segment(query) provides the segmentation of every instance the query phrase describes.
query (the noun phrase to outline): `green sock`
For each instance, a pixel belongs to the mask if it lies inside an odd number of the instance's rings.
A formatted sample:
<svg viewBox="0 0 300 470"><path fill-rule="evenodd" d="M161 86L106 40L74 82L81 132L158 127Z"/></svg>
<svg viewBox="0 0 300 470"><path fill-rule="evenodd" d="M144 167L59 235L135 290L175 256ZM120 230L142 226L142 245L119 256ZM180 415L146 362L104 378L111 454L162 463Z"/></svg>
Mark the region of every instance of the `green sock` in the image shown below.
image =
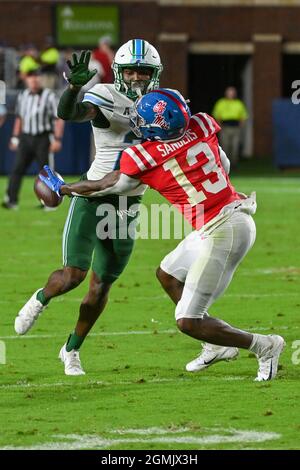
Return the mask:
<svg viewBox="0 0 300 470"><path fill-rule="evenodd" d="M36 296L37 300L38 300L43 304L41 305L46 306L50 301L50 299L46 299L46 298L44 294L43 289L41 289L37 294Z"/></svg>
<svg viewBox="0 0 300 470"><path fill-rule="evenodd" d="M66 347L67 352L69 352L74 349L76 350L80 350L79 349L85 338L86 337L79 336L75 333L73 333L69 336Z"/></svg>

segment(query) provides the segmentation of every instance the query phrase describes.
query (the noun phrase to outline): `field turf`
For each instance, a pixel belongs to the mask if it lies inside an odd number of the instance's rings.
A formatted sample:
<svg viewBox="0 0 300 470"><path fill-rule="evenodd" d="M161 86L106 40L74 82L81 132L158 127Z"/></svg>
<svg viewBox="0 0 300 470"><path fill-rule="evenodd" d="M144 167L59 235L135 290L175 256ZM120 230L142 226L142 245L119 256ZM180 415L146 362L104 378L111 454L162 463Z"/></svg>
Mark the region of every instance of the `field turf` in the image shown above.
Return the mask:
<svg viewBox="0 0 300 470"><path fill-rule="evenodd" d="M225 295L211 309L210 313L242 328L263 333L279 333L286 339L287 345L280 362L280 370L276 381L261 384L253 382L257 368L256 359L247 351L241 351L239 360L228 363L222 362L196 375L185 372L184 365L198 354L199 346L196 341L176 331L173 305L164 294L155 278L155 269L164 255L178 243L173 240L138 240L131 260L125 272L113 288L107 309L82 347L81 355L86 377L65 377L62 365L57 358L59 350L74 326L80 301L87 289L87 282L67 295L53 300L28 336L17 338L13 328L14 318L19 309L38 287L43 286L49 274L61 265L61 236L68 205L67 199L56 212L46 213L37 208L37 202L32 192L32 179L27 178L23 186L20 210L8 212L0 208L1 263L0 270L1 349L6 348L6 364L0 364L0 447L6 449L24 448L47 449L300 449L300 443L300 362L300 340L297 349L291 348L300 337L300 292L299 288L300 260L299 231L300 187L299 178L242 176L232 178L236 188L243 192L257 191L258 209L255 218L258 232L256 244L241 265ZM143 198L146 203L162 201L152 190ZM0 181L0 191L4 191L6 181L3 177Z"/></svg>

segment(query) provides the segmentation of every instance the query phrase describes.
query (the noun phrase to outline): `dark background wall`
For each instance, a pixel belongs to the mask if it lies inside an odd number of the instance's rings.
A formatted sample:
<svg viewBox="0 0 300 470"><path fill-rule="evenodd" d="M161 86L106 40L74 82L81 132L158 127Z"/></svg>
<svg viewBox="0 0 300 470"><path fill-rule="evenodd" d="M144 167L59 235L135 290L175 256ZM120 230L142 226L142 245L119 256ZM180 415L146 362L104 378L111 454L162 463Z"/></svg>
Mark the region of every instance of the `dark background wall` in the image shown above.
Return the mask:
<svg viewBox="0 0 300 470"><path fill-rule="evenodd" d="M281 34L285 41L300 41L300 30L299 26L300 14L300 7L260 7L241 7L161 6L154 1L136 2L129 2L96 1L90 0L85 3L118 5L121 13L121 42L133 36L142 36L151 41L156 42L160 33L187 33L190 41L251 41L254 34ZM34 42L38 45L42 45L44 36L52 33L52 11L54 3L83 3L82 1L75 2L43 0L37 1L22 1L0 0L0 30L1 40L15 46L25 42Z"/></svg>
<svg viewBox="0 0 300 470"><path fill-rule="evenodd" d="M270 154L272 147L271 108L273 99L281 97L283 88L288 90L289 84L285 82L283 87L282 78L282 66L284 45L291 42L300 44L300 7L246 7L162 6L154 1L134 2L127 1L111 2L104 1L100 4L111 3L119 6L121 20L120 43L134 37L143 37L158 47L165 66L161 84L180 89L186 96L196 93L190 88L198 86L194 78L189 77L190 63L190 44L211 42L217 45L227 43L250 44L252 48L251 54L253 62L253 129L254 153L263 156ZM33 1L0 1L0 41L16 47L27 42L33 42L38 46L42 45L45 36L53 34L53 2L47 0ZM205 80L209 84L209 74L206 69ZM206 84L202 78L201 86L205 88ZM60 2L69 4L78 2ZM201 70L199 70L199 81L201 76ZM92 0L88 3L99 3ZM300 74L293 78L300 78Z"/></svg>

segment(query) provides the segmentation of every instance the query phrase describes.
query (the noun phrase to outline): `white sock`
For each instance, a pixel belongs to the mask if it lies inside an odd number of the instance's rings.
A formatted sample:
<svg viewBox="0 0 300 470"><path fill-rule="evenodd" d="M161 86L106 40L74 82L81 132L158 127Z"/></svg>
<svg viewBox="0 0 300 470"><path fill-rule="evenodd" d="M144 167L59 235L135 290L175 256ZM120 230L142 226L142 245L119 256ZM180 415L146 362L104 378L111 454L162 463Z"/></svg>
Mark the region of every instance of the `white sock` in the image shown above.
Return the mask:
<svg viewBox="0 0 300 470"><path fill-rule="evenodd" d="M263 355L270 347L272 344L271 340L268 336L259 334L253 334L253 339L251 345L250 344L249 350L253 352L259 356Z"/></svg>

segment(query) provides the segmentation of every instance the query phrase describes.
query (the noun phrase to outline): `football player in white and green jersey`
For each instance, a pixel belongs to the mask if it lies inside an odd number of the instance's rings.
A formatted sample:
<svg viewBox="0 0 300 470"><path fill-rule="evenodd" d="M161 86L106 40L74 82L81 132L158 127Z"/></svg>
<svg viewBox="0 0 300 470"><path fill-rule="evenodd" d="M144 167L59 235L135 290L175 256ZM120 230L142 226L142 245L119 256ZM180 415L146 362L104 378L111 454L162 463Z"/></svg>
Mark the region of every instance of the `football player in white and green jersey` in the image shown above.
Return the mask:
<svg viewBox="0 0 300 470"><path fill-rule="evenodd" d="M118 237L120 226L125 224L121 216L117 217L114 237L102 239L97 237L96 227L104 216L97 215L97 209L102 204L109 203L117 214L124 210L124 195L122 199L122 208L119 207L119 197L115 195L98 198L73 197L64 229L63 242L63 267L51 274L45 287L38 289L20 311L15 319L15 330L19 335L26 334L52 298L64 294L79 285L85 278L91 267L90 289L80 305L79 317L74 331L60 350L59 356L64 364L66 375L84 375L79 356L79 349L88 333L104 309L108 299L108 293L113 283L120 275L127 264L132 251L134 242L127 232L127 227L137 216L138 212L136 208L146 187L142 185L126 196L127 205L125 209L127 214L125 231L128 237L124 237L124 227L122 227L122 236ZM73 60L68 62L70 70L69 85L61 97L58 108L58 116L65 120L78 122L91 121L94 136L96 151L95 158L85 177L89 180L98 180L115 169L119 169L119 161L122 151L130 145L136 137L130 131L129 123L131 110L136 99L149 91L159 87L159 82L162 66L158 52L152 45L142 39L134 39L121 46L117 52L112 66L115 79L113 84L97 84L85 93L82 101L78 102L78 95L82 87L88 83L97 71L89 71L90 52L83 51L79 58L73 53ZM129 210L132 205L136 210Z"/></svg>

